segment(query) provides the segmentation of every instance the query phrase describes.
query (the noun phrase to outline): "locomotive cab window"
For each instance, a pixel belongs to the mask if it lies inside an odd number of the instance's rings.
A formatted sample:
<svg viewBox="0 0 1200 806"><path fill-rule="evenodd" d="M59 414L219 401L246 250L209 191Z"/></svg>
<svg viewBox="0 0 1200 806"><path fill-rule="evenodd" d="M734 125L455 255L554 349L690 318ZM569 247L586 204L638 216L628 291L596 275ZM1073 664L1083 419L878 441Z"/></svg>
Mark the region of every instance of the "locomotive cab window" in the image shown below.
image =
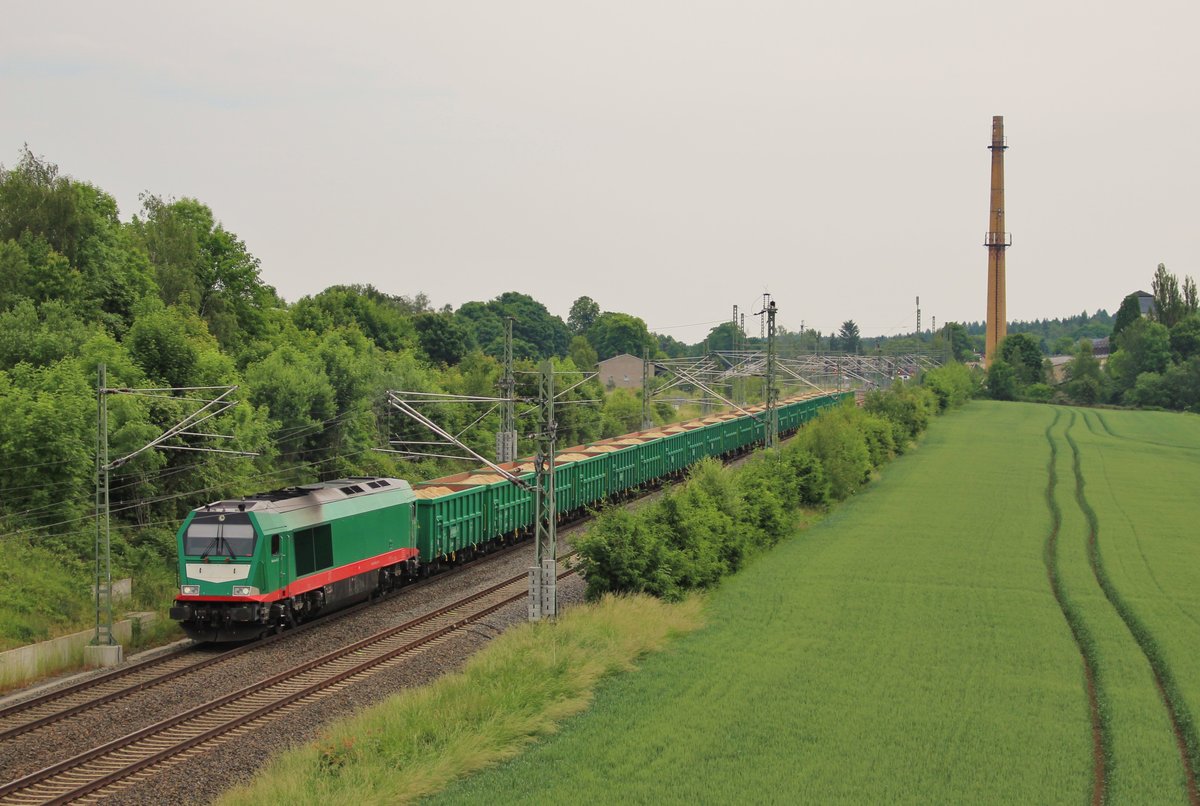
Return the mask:
<svg viewBox="0 0 1200 806"><path fill-rule="evenodd" d="M207 557L248 557L253 555L256 542L254 528L246 514L231 514L203 513L197 515L188 527L184 540L184 554L188 556Z"/></svg>
<svg viewBox="0 0 1200 806"><path fill-rule="evenodd" d="M271 535L271 552L272 556L278 556L280 552L280 535L278 533Z"/></svg>

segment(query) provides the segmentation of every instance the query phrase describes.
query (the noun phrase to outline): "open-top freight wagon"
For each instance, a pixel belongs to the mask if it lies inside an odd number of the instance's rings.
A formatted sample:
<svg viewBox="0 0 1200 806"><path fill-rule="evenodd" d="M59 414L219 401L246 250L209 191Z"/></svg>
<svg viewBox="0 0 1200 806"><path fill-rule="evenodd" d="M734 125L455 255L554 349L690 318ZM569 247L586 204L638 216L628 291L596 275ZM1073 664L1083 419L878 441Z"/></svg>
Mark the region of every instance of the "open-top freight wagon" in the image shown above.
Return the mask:
<svg viewBox="0 0 1200 806"><path fill-rule="evenodd" d="M487 468L421 482L415 490L404 480L382 478L351 478L316 483L209 504L190 513L177 533L180 591L170 614L195 640L238 641L259 637L390 590L407 580L517 539L533 528L533 495ZM752 407L747 415L727 412L565 449L555 454L556 507L560 517L568 517L653 484L679 476L703 457L731 457L763 443L764 425L755 417L763 407ZM850 393L814 393L781 401L778 412L780 434L790 434L828 407L850 397ZM533 462L527 460L500 466L533 483Z"/></svg>

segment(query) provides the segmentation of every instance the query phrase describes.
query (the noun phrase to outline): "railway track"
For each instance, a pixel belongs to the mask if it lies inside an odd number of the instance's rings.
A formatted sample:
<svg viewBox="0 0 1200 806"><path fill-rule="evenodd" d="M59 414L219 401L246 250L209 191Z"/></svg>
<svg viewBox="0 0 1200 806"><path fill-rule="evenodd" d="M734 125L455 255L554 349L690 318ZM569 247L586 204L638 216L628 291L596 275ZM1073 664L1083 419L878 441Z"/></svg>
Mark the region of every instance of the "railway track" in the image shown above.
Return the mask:
<svg viewBox="0 0 1200 806"><path fill-rule="evenodd" d="M253 647L248 645L221 652L209 652L196 647L190 647L133 664L85 681L17 703L0 711L0 743L64 719L224 661L248 651ZM207 658L196 660L198 654L208 654Z"/></svg>
<svg viewBox="0 0 1200 806"><path fill-rule="evenodd" d="M235 658L278 641L285 640L305 630L352 615L375 603L370 601L338 611L318 620L306 623L278 635L273 635L223 651L204 649L204 645L192 646L119 668L102 675L16 703L0 710L0 744L88 711ZM469 563L442 572L434 578L415 581L386 596L391 597L450 577L474 565ZM525 540L491 550L487 556L498 557L526 546ZM196 654L208 654L207 658L196 660Z"/></svg>
<svg viewBox="0 0 1200 806"><path fill-rule="evenodd" d="M523 573L439 609L309 661L22 778L0 786L0 804L37 804L93 801L195 755L277 719L434 646L452 634L507 605L527 597L528 577ZM557 578L562 579L576 572L564 571Z"/></svg>
<svg viewBox="0 0 1200 806"><path fill-rule="evenodd" d="M371 604L363 603L291 630L195 661L195 654L205 650L193 647L132 665L0 710L0 747L6 741L223 662L308 629L354 613ZM180 731L173 730L178 720L197 719L200 713L209 714L217 707L232 706L234 701L221 698L34 773L0 786L0 803L64 802L86 796L98 788L78 787L78 791L61 796L50 793L65 786L62 782L80 779L77 768L112 765L114 758L124 758L131 744L139 744L139 751L172 741ZM180 761L205 751L237 730L237 736L279 715L278 708L299 707L299 700L307 702L334 692L350 682L301 694L293 702L261 713L258 705L251 709L248 726L201 731L202 737L185 748L163 755L158 749L137 769L103 777L112 781L98 785L109 790L120 780L130 784L159 771L170 757ZM287 677L335 655L358 652L368 642L381 639L384 632L236 692L247 697L274 687ZM417 618L394 630L415 629L449 610L497 590L500 586L494 586L473 597L467 597L444 609ZM444 579L476 565L471 562L447 570L433 578L405 586L404 592ZM502 585L516 585L518 592L487 612L491 611L527 594L527 578L521 574ZM591 519L587 516L563 522L559 534L571 534ZM527 546L526 540L487 551L492 558ZM396 657L436 643L438 636L419 641ZM658 487L646 491L631 503L643 502L659 492ZM749 453L726 461L733 466L745 461ZM451 627L446 634L466 625L469 620ZM362 671L350 674L354 679L372 672ZM478 620L485 612L471 617Z"/></svg>

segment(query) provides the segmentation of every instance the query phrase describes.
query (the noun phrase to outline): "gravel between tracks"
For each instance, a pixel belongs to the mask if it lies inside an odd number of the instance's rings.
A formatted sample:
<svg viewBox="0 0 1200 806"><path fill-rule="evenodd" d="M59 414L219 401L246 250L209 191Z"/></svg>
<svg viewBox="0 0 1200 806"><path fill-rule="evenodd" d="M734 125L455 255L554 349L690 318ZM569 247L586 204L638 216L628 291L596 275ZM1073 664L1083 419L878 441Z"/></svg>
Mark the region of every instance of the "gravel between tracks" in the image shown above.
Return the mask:
<svg viewBox="0 0 1200 806"><path fill-rule="evenodd" d="M95 747L293 666L454 601L468 591L480 589L525 571L532 562L533 546L529 541L513 552L471 563L458 574L433 579L431 584L412 588L352 615L325 623L259 650L128 697L114 703L0 744L0 782L22 777L76 753ZM431 651L420 652L412 659L348 687L284 718L121 790L105 801L115 803L207 803L231 785L250 779L272 754L317 736L322 725L411 686L420 686L447 672L459 669L467 659L500 631L527 618L527 606L523 600L493 613L473 627L460 631ZM559 584L560 607L569 607L583 601L583 582L572 576ZM561 530L566 538L579 527ZM560 556L567 551L560 540Z"/></svg>

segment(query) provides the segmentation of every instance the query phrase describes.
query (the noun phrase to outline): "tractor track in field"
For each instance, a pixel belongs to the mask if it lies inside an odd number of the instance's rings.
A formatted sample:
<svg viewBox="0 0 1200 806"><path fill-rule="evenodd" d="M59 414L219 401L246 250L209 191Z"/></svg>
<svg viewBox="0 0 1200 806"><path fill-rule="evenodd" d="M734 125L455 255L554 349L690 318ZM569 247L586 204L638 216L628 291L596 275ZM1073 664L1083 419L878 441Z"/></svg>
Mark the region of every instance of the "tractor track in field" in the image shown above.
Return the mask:
<svg viewBox="0 0 1200 806"><path fill-rule="evenodd" d="M1105 804L1111 760L1111 743L1108 723L1100 704L1094 643L1078 613L1070 605L1059 576L1057 556L1057 544L1063 516L1054 496L1057 483L1057 446L1052 433L1063 412L1056 408L1054 418L1044 431L1051 452L1047 467L1046 501L1051 517L1051 528L1047 535L1044 548L1044 557L1050 587L1072 635L1083 664L1091 724L1093 759L1093 788L1091 802L1094 806Z"/></svg>
<svg viewBox="0 0 1200 806"><path fill-rule="evenodd" d="M1075 479L1075 499L1088 524L1088 558L1097 584L1138 645L1151 669L1159 695L1170 720L1183 766L1189 803L1193 806L1200 806L1200 791L1197 784L1197 757L1200 753L1194 721L1184 702L1166 659L1149 629L1136 615L1109 578L1100 555L1099 544L1099 520L1085 493L1086 482L1082 469L1081 452L1070 431L1076 419L1072 411L1071 420L1064 433L1073 455L1073 471Z"/></svg>
<svg viewBox="0 0 1200 806"><path fill-rule="evenodd" d="M1162 447L1193 452L1200 452L1200 446L1186 445L1134 438L1119 434L1113 431L1104 417L1099 411L1094 411L1096 417L1108 436L1121 440L1138 444L1151 445L1158 447Z"/></svg>
<svg viewBox="0 0 1200 806"><path fill-rule="evenodd" d="M1194 615L1174 596L1163 587L1147 555L1141 532L1121 502L1108 471L1104 448L1097 444L1096 453L1107 488L1106 495L1112 505L1120 514L1133 537L1143 567L1147 575L1153 582L1159 594L1164 598L1172 602L1177 610L1182 616L1200 627L1200 620ZM1106 433L1092 432L1104 439L1111 435ZM1085 413L1085 422L1088 419Z"/></svg>

